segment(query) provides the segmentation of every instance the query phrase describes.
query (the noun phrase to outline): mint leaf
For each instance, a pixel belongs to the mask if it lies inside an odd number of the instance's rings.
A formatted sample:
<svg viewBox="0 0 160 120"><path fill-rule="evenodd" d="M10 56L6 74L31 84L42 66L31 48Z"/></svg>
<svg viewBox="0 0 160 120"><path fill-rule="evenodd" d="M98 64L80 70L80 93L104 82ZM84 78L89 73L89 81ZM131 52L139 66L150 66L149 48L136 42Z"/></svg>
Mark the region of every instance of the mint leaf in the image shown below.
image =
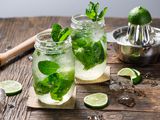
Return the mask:
<svg viewBox="0 0 160 120"><path fill-rule="evenodd" d="M105 52L101 43L101 41L97 41L99 42L95 42L92 48L92 50L94 57L94 61L95 63L99 63L99 64L103 62L105 58Z"/></svg>
<svg viewBox="0 0 160 120"><path fill-rule="evenodd" d="M99 9L99 3L97 2L94 6L94 10L96 14L98 13Z"/></svg>
<svg viewBox="0 0 160 120"><path fill-rule="evenodd" d="M50 61L46 61L48 60L44 61L40 61L38 64L38 67L41 73L46 74L44 75L49 75L54 73L58 70L59 66L57 63Z"/></svg>
<svg viewBox="0 0 160 120"><path fill-rule="evenodd" d="M71 86L73 82L73 80L69 80L65 78L64 77L63 75L56 73L54 74L53 74L49 76L49 80L52 84L52 86L50 90L50 94L52 99L61 101L62 100L64 95L67 93Z"/></svg>
<svg viewBox="0 0 160 120"><path fill-rule="evenodd" d="M105 6L104 10L102 10L98 16L98 21L102 20L104 17L106 13L108 8L106 7Z"/></svg>
<svg viewBox="0 0 160 120"><path fill-rule="evenodd" d="M59 37L58 37L61 31L62 27L58 24L54 24L53 23L52 28L51 34L53 41L58 42L59 41Z"/></svg>
<svg viewBox="0 0 160 120"><path fill-rule="evenodd" d="M48 78L45 78L45 79L34 84L34 89L36 93L36 94L43 95L41 94L46 94L50 92L51 86L49 83L49 82Z"/></svg>
<svg viewBox="0 0 160 120"><path fill-rule="evenodd" d="M91 10L94 8L94 4L91 0L88 5L88 9Z"/></svg>
<svg viewBox="0 0 160 120"><path fill-rule="evenodd" d="M86 13L87 17L93 20L94 22L96 19L96 17L95 6L93 2L90 2L88 6L88 9L86 9Z"/></svg>
<svg viewBox="0 0 160 120"><path fill-rule="evenodd" d="M61 79L61 82L54 83L58 85L58 89L56 91L54 90L52 91L51 89L50 94L52 98L53 99L62 101L60 100L62 100L64 95L68 92L71 87L71 86L73 83L73 81L69 81L64 79Z"/></svg>
<svg viewBox="0 0 160 120"><path fill-rule="evenodd" d="M71 29L67 28L64 28L60 33L59 38L60 43L61 42L67 39L68 37L71 33Z"/></svg>

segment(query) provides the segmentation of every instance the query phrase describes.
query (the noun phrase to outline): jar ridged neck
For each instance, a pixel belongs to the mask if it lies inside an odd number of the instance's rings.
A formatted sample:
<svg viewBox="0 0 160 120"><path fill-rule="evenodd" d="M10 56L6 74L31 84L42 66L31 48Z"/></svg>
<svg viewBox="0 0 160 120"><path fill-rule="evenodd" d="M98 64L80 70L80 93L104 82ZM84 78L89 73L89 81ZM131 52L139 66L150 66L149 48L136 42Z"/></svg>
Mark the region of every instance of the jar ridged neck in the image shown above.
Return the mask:
<svg viewBox="0 0 160 120"><path fill-rule="evenodd" d="M105 22L103 18L101 21L93 21L89 19L86 15L78 14L73 16L72 15L71 22L72 20L71 27L73 28L77 27L75 28L80 28L84 26L88 26L86 25L90 26L88 25L94 25L92 26L97 25L95 24L102 26L100 27L104 27L105 26Z"/></svg>
<svg viewBox="0 0 160 120"><path fill-rule="evenodd" d="M70 47L71 47L71 41L70 37L66 40L62 42L54 42L51 37L50 32L51 31L46 31L48 32L42 32L36 35L36 41L34 46L36 50L37 50L46 54L59 54L61 53L66 49Z"/></svg>

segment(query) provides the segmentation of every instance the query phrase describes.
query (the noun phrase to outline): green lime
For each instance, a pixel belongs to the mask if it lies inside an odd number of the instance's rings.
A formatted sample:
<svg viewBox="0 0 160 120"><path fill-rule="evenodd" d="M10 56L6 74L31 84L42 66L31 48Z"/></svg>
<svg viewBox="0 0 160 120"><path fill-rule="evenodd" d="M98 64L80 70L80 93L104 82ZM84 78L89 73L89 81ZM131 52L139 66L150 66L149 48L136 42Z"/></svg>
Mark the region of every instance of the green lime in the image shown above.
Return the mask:
<svg viewBox="0 0 160 120"><path fill-rule="evenodd" d="M130 77L132 83L135 85L141 82L142 80L142 78L140 72L138 70L129 68L122 68L122 69L118 71L117 75L121 76L125 76Z"/></svg>
<svg viewBox="0 0 160 120"><path fill-rule="evenodd" d="M4 89L5 92L8 96L15 95L21 92L22 88L22 86L19 82L12 80L8 80L0 82L0 88Z"/></svg>
<svg viewBox="0 0 160 120"><path fill-rule="evenodd" d="M151 15L148 10L140 6L138 7L136 7L131 10L128 15L128 20L131 24L140 25L144 25L149 23L153 20L152 19Z"/></svg>
<svg viewBox="0 0 160 120"><path fill-rule="evenodd" d="M108 98L107 94L101 93L96 93L88 95L84 98L84 102L86 106L93 108L102 108L106 106L108 102Z"/></svg>

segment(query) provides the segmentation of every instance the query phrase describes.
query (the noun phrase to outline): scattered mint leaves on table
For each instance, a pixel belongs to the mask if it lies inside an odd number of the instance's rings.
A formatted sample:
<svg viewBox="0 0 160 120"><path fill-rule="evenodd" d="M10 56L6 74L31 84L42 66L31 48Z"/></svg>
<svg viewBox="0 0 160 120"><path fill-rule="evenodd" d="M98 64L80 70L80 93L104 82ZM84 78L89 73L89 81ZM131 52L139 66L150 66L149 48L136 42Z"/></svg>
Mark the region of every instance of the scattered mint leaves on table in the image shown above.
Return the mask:
<svg viewBox="0 0 160 120"><path fill-rule="evenodd" d="M106 13L108 8L106 6L99 14L99 3L97 2L98 3L94 3L90 1L89 5L88 3L88 8L86 9L86 13L87 17L91 19L93 21L99 21L103 19L104 19L104 17Z"/></svg>
<svg viewBox="0 0 160 120"><path fill-rule="evenodd" d="M67 27L63 29L61 26L62 25L60 25L56 23L52 25L52 28L51 35L54 42L62 42L68 38L68 37L71 33L71 29Z"/></svg>

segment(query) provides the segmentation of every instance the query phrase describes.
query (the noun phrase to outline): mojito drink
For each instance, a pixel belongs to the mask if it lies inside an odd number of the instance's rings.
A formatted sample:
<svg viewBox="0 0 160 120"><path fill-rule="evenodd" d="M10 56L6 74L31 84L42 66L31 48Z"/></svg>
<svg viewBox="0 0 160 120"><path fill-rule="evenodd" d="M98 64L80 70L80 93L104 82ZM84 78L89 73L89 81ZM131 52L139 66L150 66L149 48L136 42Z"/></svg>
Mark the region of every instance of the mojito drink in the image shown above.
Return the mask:
<svg viewBox="0 0 160 120"><path fill-rule="evenodd" d="M79 16L73 16L72 18L72 22L71 26L73 30L71 37L72 39L72 49L75 56L75 76L78 78L82 80L94 80L98 78L103 74L106 67L106 38L104 30L104 23L103 21L99 22L93 22L86 18L88 17L81 15Z"/></svg>

